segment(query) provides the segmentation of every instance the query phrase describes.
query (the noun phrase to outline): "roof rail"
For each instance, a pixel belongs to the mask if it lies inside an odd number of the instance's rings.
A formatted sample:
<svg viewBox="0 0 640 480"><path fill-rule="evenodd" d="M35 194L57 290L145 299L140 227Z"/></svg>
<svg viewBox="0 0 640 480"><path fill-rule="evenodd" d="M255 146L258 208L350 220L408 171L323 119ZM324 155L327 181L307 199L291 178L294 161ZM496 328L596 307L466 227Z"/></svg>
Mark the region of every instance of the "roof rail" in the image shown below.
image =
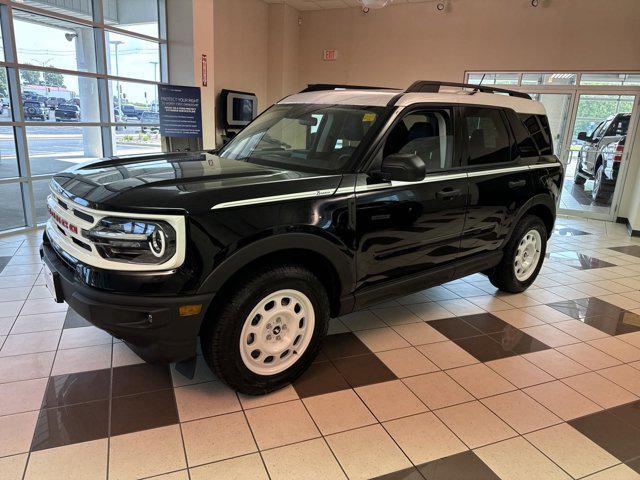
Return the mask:
<svg viewBox="0 0 640 480"><path fill-rule="evenodd" d="M310 84L299 93L314 92L316 91L343 90L397 90L392 88L386 87L367 86L357 85L328 84Z"/></svg>
<svg viewBox="0 0 640 480"><path fill-rule="evenodd" d="M528 99L531 99L530 95L525 93L501 88L491 87L483 85L461 83L440 81L416 81L404 92L409 93L413 93L417 92L424 93L438 93L441 86L448 86L472 89L473 90L472 94L478 91L486 93L502 93L507 94L510 96Z"/></svg>

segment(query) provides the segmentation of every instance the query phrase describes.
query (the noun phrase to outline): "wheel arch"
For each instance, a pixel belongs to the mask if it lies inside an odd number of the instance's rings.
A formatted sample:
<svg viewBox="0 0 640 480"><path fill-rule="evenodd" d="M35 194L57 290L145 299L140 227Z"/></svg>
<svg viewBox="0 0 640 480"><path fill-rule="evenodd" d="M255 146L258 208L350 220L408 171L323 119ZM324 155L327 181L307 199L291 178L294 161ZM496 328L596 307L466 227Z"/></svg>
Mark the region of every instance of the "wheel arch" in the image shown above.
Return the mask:
<svg viewBox="0 0 640 480"><path fill-rule="evenodd" d="M273 236L256 241L240 249L217 266L202 285L199 292L215 292L211 308L222 298L230 285L253 270L270 264L295 263L306 267L319 276L322 283L326 286L330 301L332 315L352 308L353 301L350 292L355 282L353 258L346 249L320 236L308 233L287 233Z"/></svg>
<svg viewBox="0 0 640 480"><path fill-rule="evenodd" d="M556 207L555 203L551 197L546 195L537 195L530 199L520 210L511 228L509 239L511 236L516 226L524 216L529 214L537 216L543 221L547 230L547 238L551 236L555 222L556 214Z"/></svg>

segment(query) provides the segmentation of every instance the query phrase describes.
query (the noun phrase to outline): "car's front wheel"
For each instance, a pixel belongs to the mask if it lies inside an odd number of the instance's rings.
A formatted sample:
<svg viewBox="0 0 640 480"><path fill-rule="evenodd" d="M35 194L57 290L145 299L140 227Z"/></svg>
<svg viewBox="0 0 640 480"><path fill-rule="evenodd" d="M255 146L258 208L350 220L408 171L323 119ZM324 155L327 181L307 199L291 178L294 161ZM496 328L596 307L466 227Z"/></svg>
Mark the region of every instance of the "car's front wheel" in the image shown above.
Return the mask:
<svg viewBox="0 0 640 480"><path fill-rule="evenodd" d="M201 331L201 344L205 360L220 379L238 391L247 394L262 394L281 388L304 372L316 356L328 327L329 315L329 302L326 290L315 274L300 265L284 265L261 269L249 278L243 278L226 291L230 295L217 305Z"/></svg>
<svg viewBox="0 0 640 480"><path fill-rule="evenodd" d="M517 224L508 243L504 249L502 261L495 268L488 272L489 279L493 285L501 290L512 293L517 293L526 290L535 280L542 266L546 252L547 240L548 236L546 226L539 217L532 215L527 215Z"/></svg>
<svg viewBox="0 0 640 480"><path fill-rule="evenodd" d="M592 192L592 199L597 202L604 202L608 200L609 194L605 180L604 169L604 165L600 164L598 168L595 175L594 180L594 184Z"/></svg>
<svg viewBox="0 0 640 480"><path fill-rule="evenodd" d="M581 167L581 161L582 160L578 159L575 171L574 178L574 184L577 185L583 185L586 183L586 179L582 174L584 173Z"/></svg>

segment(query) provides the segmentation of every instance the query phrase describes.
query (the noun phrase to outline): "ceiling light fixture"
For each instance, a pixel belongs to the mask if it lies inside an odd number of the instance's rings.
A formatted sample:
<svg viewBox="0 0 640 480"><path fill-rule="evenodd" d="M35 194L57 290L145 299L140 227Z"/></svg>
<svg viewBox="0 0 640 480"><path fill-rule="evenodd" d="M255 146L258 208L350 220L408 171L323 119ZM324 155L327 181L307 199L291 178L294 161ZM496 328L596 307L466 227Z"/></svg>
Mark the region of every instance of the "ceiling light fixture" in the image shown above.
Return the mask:
<svg viewBox="0 0 640 480"><path fill-rule="evenodd" d="M440 11L444 11L445 8L445 4L441 2L439 2L436 6L437 10Z"/></svg>
<svg viewBox="0 0 640 480"><path fill-rule="evenodd" d="M531 6L534 7L538 7L540 2L538 1L540 0L531 0Z"/></svg>
<svg viewBox="0 0 640 480"><path fill-rule="evenodd" d="M386 6L393 2L393 0L359 0L363 7L363 10L376 9L384 8Z"/></svg>

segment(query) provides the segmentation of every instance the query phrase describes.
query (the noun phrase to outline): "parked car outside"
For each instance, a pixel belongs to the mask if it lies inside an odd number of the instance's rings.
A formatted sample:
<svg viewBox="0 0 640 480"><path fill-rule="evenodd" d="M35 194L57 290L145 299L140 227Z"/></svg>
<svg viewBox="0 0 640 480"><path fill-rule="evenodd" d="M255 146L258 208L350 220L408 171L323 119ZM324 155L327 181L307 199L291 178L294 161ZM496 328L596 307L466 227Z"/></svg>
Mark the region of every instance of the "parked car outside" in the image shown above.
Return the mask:
<svg viewBox="0 0 640 480"><path fill-rule="evenodd" d="M630 113L620 113L608 117L597 126L589 136L586 132L580 132L577 137L583 144L578 154L574 183L578 185L584 185L587 179L594 179L594 185L592 192L593 201L608 201L615 187L619 171L630 121Z"/></svg>
<svg viewBox="0 0 640 480"><path fill-rule="evenodd" d="M44 121L49 118L49 109L42 103L36 100L25 100L23 103L23 109L24 115L26 120L37 120Z"/></svg>
<svg viewBox="0 0 640 480"><path fill-rule="evenodd" d="M138 120L140 119L142 112L137 109L134 105L126 104L125 104L120 107L123 115L129 119L134 118Z"/></svg>
<svg viewBox="0 0 640 480"><path fill-rule="evenodd" d="M142 127L142 131L150 130L155 131L159 129L159 113L150 111L146 111L142 113L141 119Z"/></svg>
<svg viewBox="0 0 640 480"><path fill-rule="evenodd" d="M194 375L198 340L205 359L218 378L244 394L263 394L297 379L314 361L331 318L481 271L502 292L522 292L534 282L544 262L547 242L553 230L558 196L562 189L563 167L553 153L552 137L544 106L523 93L484 86L421 81L402 91L316 84L279 102L254 120L220 151L174 153L90 161L53 176L48 201L49 217L43 238L44 276L56 302L63 301L93 324L126 341L145 361L178 362L181 370Z"/></svg>
<svg viewBox="0 0 640 480"><path fill-rule="evenodd" d="M62 103L56 108L55 113L55 122L75 122L80 121L81 116L80 109L77 105L70 103Z"/></svg>

